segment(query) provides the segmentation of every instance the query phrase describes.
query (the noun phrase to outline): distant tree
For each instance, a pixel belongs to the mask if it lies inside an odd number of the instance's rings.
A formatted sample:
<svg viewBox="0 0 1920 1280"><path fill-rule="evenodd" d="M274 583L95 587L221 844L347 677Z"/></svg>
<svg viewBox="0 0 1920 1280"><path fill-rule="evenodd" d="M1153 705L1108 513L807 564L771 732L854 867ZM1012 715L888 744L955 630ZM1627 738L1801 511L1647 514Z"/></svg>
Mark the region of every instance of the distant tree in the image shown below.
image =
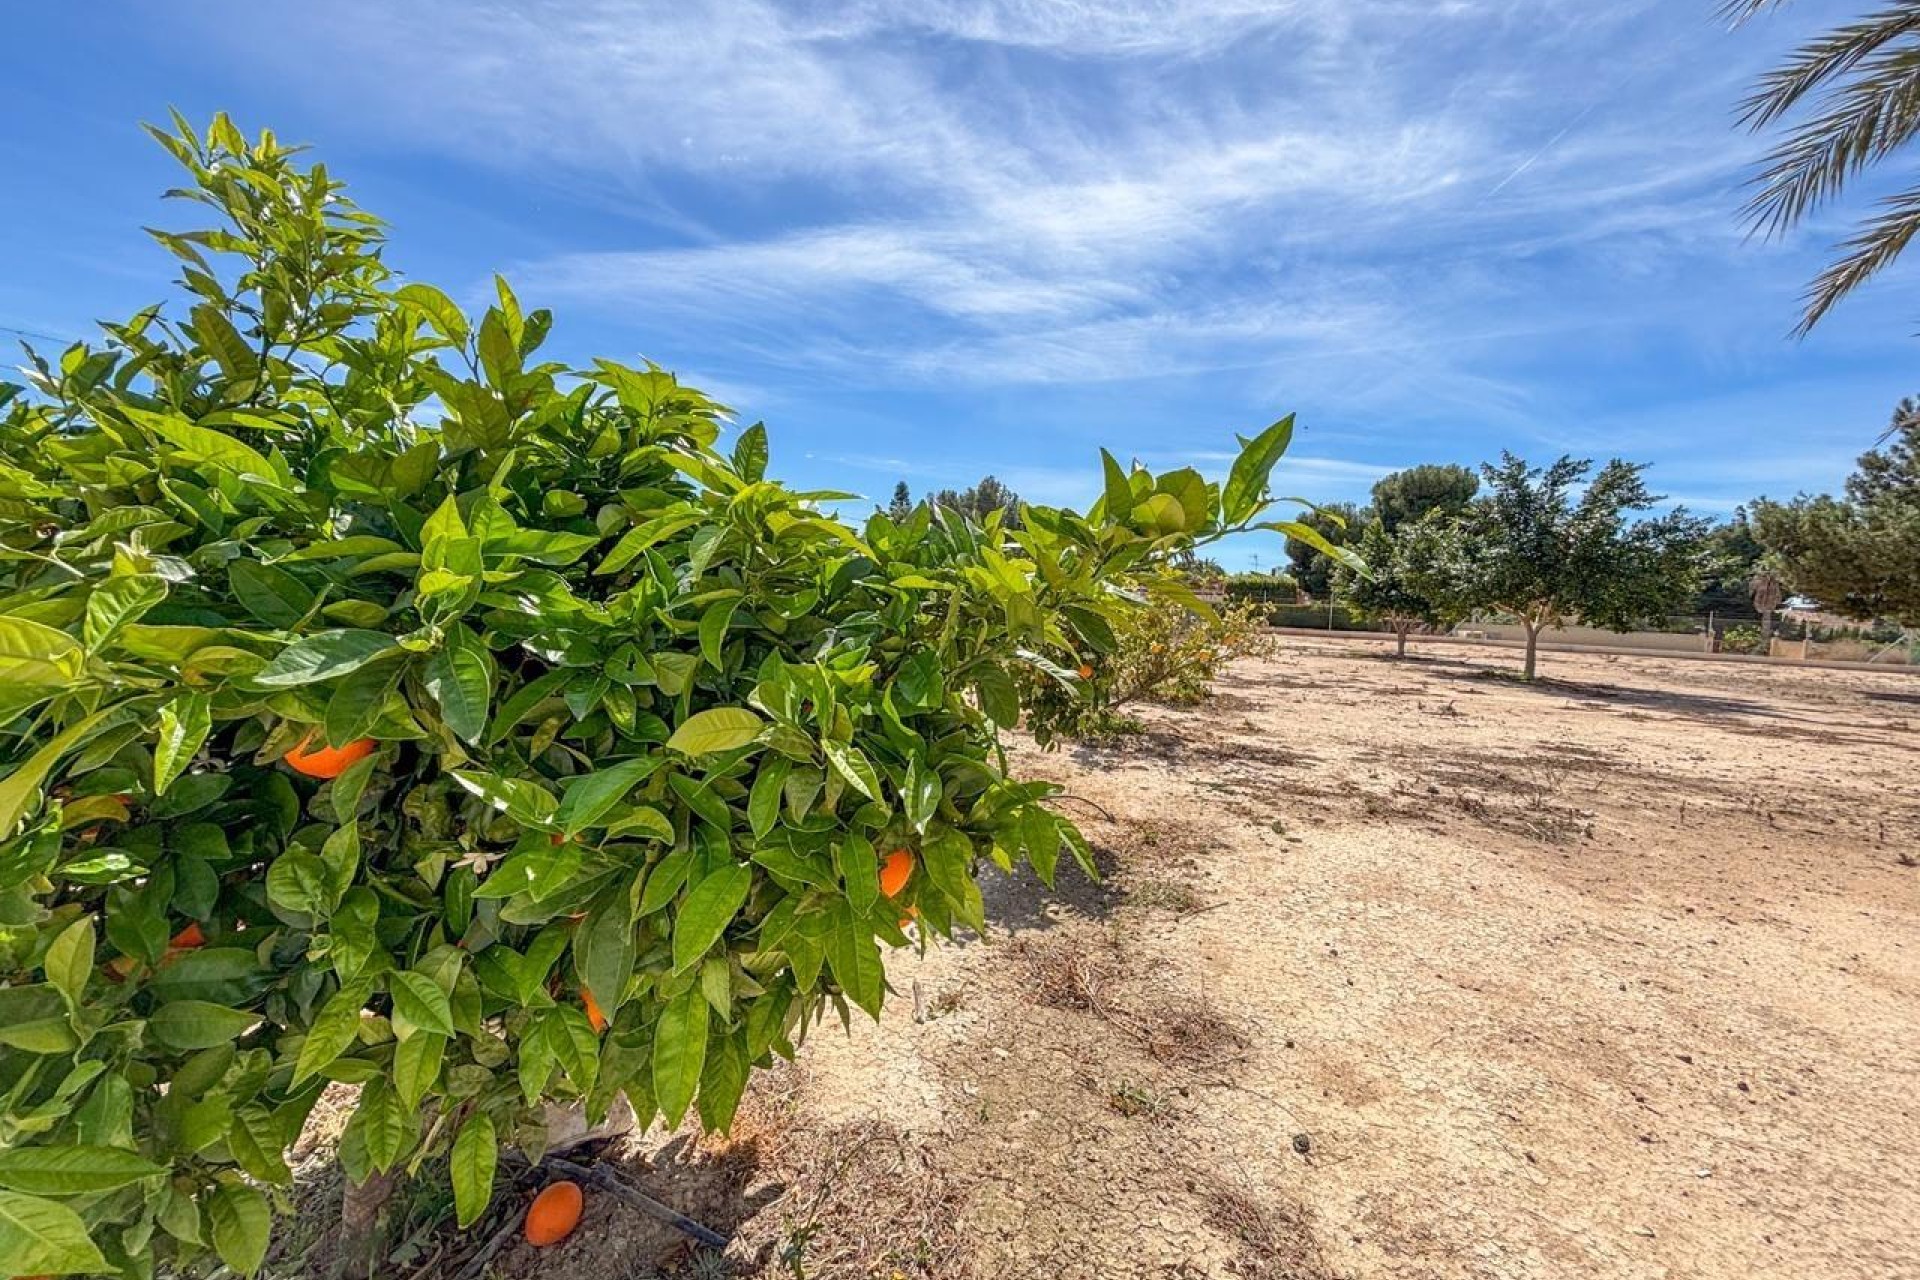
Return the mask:
<svg viewBox="0 0 1920 1280"><path fill-rule="evenodd" d="M1372 490L1372 504L1375 517L1389 534L1436 511L1451 515L1463 511L1479 489L1478 477L1468 468L1454 464L1423 464L1390 474L1375 484Z"/></svg>
<svg viewBox="0 0 1920 1280"><path fill-rule="evenodd" d="M1754 533L1748 514L1744 508L1738 508L1729 520L1710 528L1705 538L1701 586L1688 607L1691 612L1733 619L1760 618L1760 611L1752 604L1752 582L1766 553Z"/></svg>
<svg viewBox="0 0 1920 1280"><path fill-rule="evenodd" d="M1659 500L1645 487L1642 465L1610 460L1576 498L1575 491L1591 470L1592 462L1563 457L1546 468L1530 468L1524 460L1505 453L1501 464L1482 466L1486 491L1447 527L1440 567L1452 607L1503 611L1518 616L1526 632L1524 678L1534 679L1539 631L1575 616L1586 623L1621 630L1679 607L1697 588L1706 523L1678 509L1662 516L1630 521L1630 514L1650 510Z"/></svg>
<svg viewBox="0 0 1920 1280"><path fill-rule="evenodd" d="M1788 503L1757 501L1752 512L1756 535L1778 565L1787 587L1818 600L1826 609L1857 619L1889 618L1907 627L1920 626L1920 414L1910 399L1896 409L1890 429L1881 439L1891 443L1864 453L1846 483L1845 498L1801 496Z"/></svg>
<svg viewBox="0 0 1920 1280"><path fill-rule="evenodd" d="M1016 529L1024 527L1019 512L1021 500L1017 494L991 475L986 475L978 484L963 491L946 489L934 494L930 500L933 504L964 513L974 520L984 520L989 513L998 510L1006 512L1004 527Z"/></svg>
<svg viewBox="0 0 1920 1280"><path fill-rule="evenodd" d="M904 480L897 482L887 509L887 514L896 522L905 520L911 515L914 505L908 484Z"/></svg>
<svg viewBox="0 0 1920 1280"><path fill-rule="evenodd" d="M1308 596L1317 601L1331 599L1334 562L1325 553L1299 539L1289 538L1285 544L1290 567L1286 572ZM1336 547L1356 545L1372 513L1349 503L1333 503L1316 510L1307 510L1295 519L1314 530Z"/></svg>
<svg viewBox="0 0 1920 1280"><path fill-rule="evenodd" d="M1788 130L1762 161L1746 211L1753 230L1773 238L1788 233L1843 192L1863 170L1890 157L1920 134L1920 92L1916 92L1916 63L1920 61L1920 0L1884 0L1875 12L1816 37L1767 74L1742 105L1741 121L1757 131L1774 126L1806 101L1817 103L1813 114ZM1897 258L1920 228L1920 185L1881 200L1879 211L1838 246L1842 256L1819 274L1808 289L1797 332L1804 335L1841 299ZM1722 11L1740 20L1785 4L1786 0L1725 0Z"/></svg>
<svg viewBox="0 0 1920 1280"><path fill-rule="evenodd" d="M1456 595L1447 588L1446 547L1450 516L1442 510L1425 519L1402 525L1390 534L1383 522L1368 524L1354 549L1366 568L1364 573L1347 566L1337 567L1333 576L1336 595L1358 611L1383 620L1397 637L1397 657L1405 657L1408 634L1419 624L1443 624L1457 611Z"/></svg>

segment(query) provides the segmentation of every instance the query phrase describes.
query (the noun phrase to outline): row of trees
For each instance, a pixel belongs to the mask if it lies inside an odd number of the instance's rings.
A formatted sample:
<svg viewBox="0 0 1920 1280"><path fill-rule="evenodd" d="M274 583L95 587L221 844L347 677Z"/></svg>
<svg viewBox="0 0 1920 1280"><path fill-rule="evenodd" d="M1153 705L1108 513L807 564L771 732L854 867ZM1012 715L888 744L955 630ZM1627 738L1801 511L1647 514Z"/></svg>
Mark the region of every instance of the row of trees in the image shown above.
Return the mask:
<svg viewBox="0 0 1920 1280"><path fill-rule="evenodd" d="M996 512L1001 513L1002 527L1013 530L1024 528L1021 512L1022 503L1018 494L992 475L986 475L979 483L964 490L943 489L929 494L922 502L964 515L975 521L983 521ZM910 518L917 505L905 480L897 482L886 510L891 519L898 521Z"/></svg>
<svg viewBox="0 0 1920 1280"><path fill-rule="evenodd" d="M1920 626L1920 401L1904 400L1877 445L1861 456L1842 497L1803 495L1785 503L1761 498L1717 527L1679 510L1647 517L1659 500L1646 487L1643 466L1613 459L1594 473L1591 461L1564 458L1539 469L1510 454L1475 473L1455 465L1423 465L1392 474L1375 485L1371 506L1333 505L1310 518L1327 541L1353 551L1365 570L1343 565L1300 541L1289 542L1290 576L1314 598L1339 601L1382 620L1395 631L1403 654L1407 635L1416 626L1447 624L1475 612L1511 613L1527 631L1526 675L1533 677L1538 632L1574 616L1587 624L1624 629L1678 610L1759 619L1763 635L1771 631L1773 613L1790 593L1799 593L1848 618Z"/></svg>
<svg viewBox="0 0 1920 1280"><path fill-rule="evenodd" d="M1389 477L1376 488L1372 516L1349 541L1363 567L1342 564L1333 568L1332 591L1355 607L1383 618L1396 633L1401 654L1414 626L1445 622L1475 611L1497 611L1515 616L1526 630L1525 679L1535 676L1539 632L1570 617L1621 629L1676 607L1694 591L1701 574L1706 523L1682 510L1637 519L1659 501L1645 486L1643 466L1613 459L1591 476L1592 462L1564 457L1545 467L1534 467L1510 453L1483 468L1479 480L1460 467L1421 467Z"/></svg>

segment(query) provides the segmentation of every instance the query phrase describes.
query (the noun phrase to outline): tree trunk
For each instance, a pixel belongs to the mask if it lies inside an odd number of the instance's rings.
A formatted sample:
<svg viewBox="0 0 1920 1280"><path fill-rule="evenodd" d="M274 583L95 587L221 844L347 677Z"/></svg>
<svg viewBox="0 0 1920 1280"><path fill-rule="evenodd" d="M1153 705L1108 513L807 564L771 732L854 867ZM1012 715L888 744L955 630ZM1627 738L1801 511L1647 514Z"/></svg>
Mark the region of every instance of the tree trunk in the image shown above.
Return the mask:
<svg viewBox="0 0 1920 1280"><path fill-rule="evenodd" d="M1396 625L1397 649L1396 657L1403 659L1406 655L1406 650L1410 624Z"/></svg>
<svg viewBox="0 0 1920 1280"><path fill-rule="evenodd" d="M1531 683L1535 678L1538 633L1542 624L1531 618L1523 618L1523 624L1525 628L1526 642L1523 679Z"/></svg>
<svg viewBox="0 0 1920 1280"><path fill-rule="evenodd" d="M397 1175L372 1172L363 1184L348 1183L343 1190L339 1250L344 1280L370 1280L379 1243L379 1219L381 1211L391 1197L397 1184Z"/></svg>
<svg viewBox="0 0 1920 1280"><path fill-rule="evenodd" d="M1775 630L1775 611L1771 609L1761 610L1761 633L1763 642L1770 646Z"/></svg>

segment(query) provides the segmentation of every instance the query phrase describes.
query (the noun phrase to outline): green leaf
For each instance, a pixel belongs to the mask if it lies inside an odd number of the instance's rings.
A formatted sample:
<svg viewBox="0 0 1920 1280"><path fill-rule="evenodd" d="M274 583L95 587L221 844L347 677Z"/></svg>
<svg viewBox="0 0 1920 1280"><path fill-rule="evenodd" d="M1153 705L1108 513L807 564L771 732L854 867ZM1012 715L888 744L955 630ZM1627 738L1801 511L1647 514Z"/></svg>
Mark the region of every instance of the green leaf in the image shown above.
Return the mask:
<svg viewBox="0 0 1920 1280"><path fill-rule="evenodd" d="M550 822L557 810L558 802L551 792L531 780L454 769L452 776L464 788L523 825L530 826L544 826Z"/></svg>
<svg viewBox="0 0 1920 1280"><path fill-rule="evenodd" d="M893 685L893 693L897 704L904 710L924 710L938 708L945 696L944 681L940 666L938 655L930 650L921 650L904 661L897 671Z"/></svg>
<svg viewBox="0 0 1920 1280"><path fill-rule="evenodd" d="M166 598L167 590L166 581L155 574L135 574L109 577L88 595L83 633L87 650L98 653L127 623L135 621Z"/></svg>
<svg viewBox="0 0 1920 1280"><path fill-rule="evenodd" d="M484 1214L490 1203L497 1164L499 1146L493 1121L485 1113L474 1113L463 1124L453 1145L450 1168L458 1225L463 1228L470 1226Z"/></svg>
<svg viewBox="0 0 1920 1280"><path fill-rule="evenodd" d="M211 697L206 693L189 691L180 693L161 706L156 716L157 737L154 752L154 790L156 795L164 795L191 763L204 744L211 730Z"/></svg>
<svg viewBox="0 0 1920 1280"><path fill-rule="evenodd" d="M446 1036L454 1034L451 1005L447 993L431 978L416 971L402 971L390 975L389 986L396 1015L420 1030Z"/></svg>
<svg viewBox="0 0 1920 1280"><path fill-rule="evenodd" d="M321 1009L308 1031L297 1060L292 1082L296 1087L335 1061L357 1038L369 989L363 982L355 982L342 987Z"/></svg>
<svg viewBox="0 0 1920 1280"><path fill-rule="evenodd" d="M1101 451L1104 479L1104 499L1107 518L1117 521L1124 520L1130 512L1134 504L1134 495L1126 472L1112 455L1104 447Z"/></svg>
<svg viewBox="0 0 1920 1280"><path fill-rule="evenodd" d="M763 760L749 794L748 810L749 824L757 840L764 840L777 825L784 784L792 769L792 762L782 757L773 757Z"/></svg>
<svg viewBox="0 0 1920 1280"><path fill-rule="evenodd" d="M269 1244L271 1217L267 1201L263 1193L239 1183L227 1182L215 1187L207 1201L207 1217L210 1223L213 1244L222 1261L243 1276L252 1276L262 1265Z"/></svg>
<svg viewBox="0 0 1920 1280"><path fill-rule="evenodd" d="M427 663L423 675L425 687L438 703L447 726L460 738L471 743L478 743L485 733L492 685L492 659L484 644L464 624L455 624L448 632L445 644Z"/></svg>
<svg viewBox="0 0 1920 1280"><path fill-rule="evenodd" d="M64 929L49 946L44 962L47 979L66 996L70 1007L78 1007L82 1001L87 983L93 971L95 952L95 919L91 916L83 916Z"/></svg>
<svg viewBox="0 0 1920 1280"><path fill-rule="evenodd" d="M30 619L8 614L0 614L0 676L12 684L56 690L78 682L83 670L85 655L81 645L65 632Z"/></svg>
<svg viewBox="0 0 1920 1280"><path fill-rule="evenodd" d="M455 345L464 345L469 332L466 317L459 307L443 292L432 285L416 282L405 285L395 293L396 300L405 308L422 316L437 333Z"/></svg>
<svg viewBox="0 0 1920 1280"><path fill-rule="evenodd" d="M40 789L48 774L63 755L103 727L108 721L120 719L122 708L117 705L97 711L71 726L49 741L0 782L0 839L11 836L19 823L41 797ZM4 624L0 624L0 634L4 634Z"/></svg>
<svg viewBox="0 0 1920 1280"><path fill-rule="evenodd" d="M723 668L723 650L726 634L740 602L737 598L719 602L709 607L701 618L698 629L700 650L707 663L717 671Z"/></svg>
<svg viewBox="0 0 1920 1280"><path fill-rule="evenodd" d="M383 1173L392 1169L417 1136L417 1116L403 1107L399 1098L385 1077L374 1077L364 1088L351 1124L358 1128L369 1160L374 1168Z"/></svg>
<svg viewBox="0 0 1920 1280"><path fill-rule="evenodd" d="M148 1032L160 1043L180 1050L199 1050L229 1043L263 1020L258 1013L234 1009L204 1001L182 1000L163 1005L147 1020Z"/></svg>
<svg viewBox="0 0 1920 1280"><path fill-rule="evenodd" d="M396 1091L402 1105L410 1110L417 1110L423 1100L439 1080L445 1050L449 1037L426 1031L417 1031L397 1044L394 1055L393 1072Z"/></svg>
<svg viewBox="0 0 1920 1280"><path fill-rule="evenodd" d="M765 722L754 712L740 707L716 707L695 714L680 724L668 740L667 747L695 757L718 753L744 746L754 741L765 726Z"/></svg>
<svg viewBox="0 0 1920 1280"><path fill-rule="evenodd" d="M282 1136L272 1114L260 1106L245 1106L237 1109L226 1135L229 1149L235 1161L245 1172L269 1184L282 1186L291 1185L292 1177L282 1154Z"/></svg>
<svg viewBox="0 0 1920 1280"><path fill-rule="evenodd" d="M670 819L659 809L649 805L635 805L626 809L605 825L609 838L624 838L637 835L646 837L665 843L673 842L677 834Z"/></svg>
<svg viewBox="0 0 1920 1280"><path fill-rule="evenodd" d="M744 904L753 880L751 868L740 864L727 864L700 880L687 895L675 920L673 939L674 972L682 972L692 967L722 935Z"/></svg>
<svg viewBox="0 0 1920 1280"><path fill-rule="evenodd" d="M593 571L596 576L617 572L649 548L679 532L700 522L703 517L698 511L658 516L628 531Z"/></svg>
<svg viewBox="0 0 1920 1280"><path fill-rule="evenodd" d="M265 880L268 901L274 908L293 917L320 918L333 908L330 877L320 857L301 849L295 849L282 854L269 865Z"/></svg>
<svg viewBox="0 0 1920 1280"><path fill-rule="evenodd" d="M1012 728L1019 721L1020 707L1017 686L1003 667L997 663L986 663L976 670L974 688L982 712L997 725L1003 728Z"/></svg>
<svg viewBox="0 0 1920 1280"><path fill-rule="evenodd" d="M707 1047L710 1006L697 985L691 985L667 1004L660 1014L654 1035L652 1061L655 1100L670 1127L677 1127L692 1101L701 1077Z"/></svg>
<svg viewBox="0 0 1920 1280"><path fill-rule="evenodd" d="M878 946L871 931L846 902L835 903L829 914L829 927L824 939L827 962L836 982L856 1004L878 1020L885 995L884 970Z"/></svg>
<svg viewBox="0 0 1920 1280"><path fill-rule="evenodd" d="M19 1277L34 1274L60 1275L101 1273L113 1270L91 1240L81 1219L73 1210L57 1202L12 1192L0 1192L0 1270Z"/></svg>
<svg viewBox="0 0 1920 1280"><path fill-rule="evenodd" d="M1149 533L1155 536L1166 536L1186 531L1189 516L1178 499L1170 494L1156 491L1140 501L1133 512L1136 522L1145 527Z"/></svg>
<svg viewBox="0 0 1920 1280"><path fill-rule="evenodd" d="M1249 441L1244 441L1222 492L1222 508L1224 523L1238 526L1255 514L1266 492L1271 470L1288 448L1294 425L1294 415L1288 415Z"/></svg>
<svg viewBox="0 0 1920 1280"><path fill-rule="evenodd" d="M846 887L847 898L857 912L863 915L877 901L879 894L878 861L873 844L864 835L850 834L835 847L836 866Z"/></svg>
<svg viewBox="0 0 1920 1280"><path fill-rule="evenodd" d="M638 915L645 916L664 907L683 886L692 867L694 852L689 848L669 852L657 862L649 873L638 909Z"/></svg>
<svg viewBox="0 0 1920 1280"><path fill-rule="evenodd" d="M767 433L764 424L756 422L742 433L735 446L732 460L734 468L741 478L751 483L758 483L764 476L769 454Z"/></svg>
<svg viewBox="0 0 1920 1280"><path fill-rule="evenodd" d="M227 566L229 587L242 607L267 626L288 631L297 626L313 608L314 596L293 574L281 568L246 559L236 559Z"/></svg>
<svg viewBox="0 0 1920 1280"><path fill-rule="evenodd" d="M972 868L975 852L972 843L964 833L951 828L939 828L922 844L922 862L935 886L949 899L956 903L964 902L969 895L968 890L973 887Z"/></svg>
<svg viewBox="0 0 1920 1280"><path fill-rule="evenodd" d="M163 1167L121 1148L101 1146L18 1146L0 1151L0 1187L33 1195L70 1196L110 1191L167 1172Z"/></svg>
<svg viewBox="0 0 1920 1280"><path fill-rule="evenodd" d="M246 383L256 378L259 370L258 356L220 308L210 303L203 303L193 307L190 312L194 333L200 343L214 358L229 382Z"/></svg>
<svg viewBox="0 0 1920 1280"><path fill-rule="evenodd" d="M660 756L634 758L569 780L552 820L570 837L597 824L627 793L657 770L665 761Z"/></svg>
<svg viewBox="0 0 1920 1280"><path fill-rule="evenodd" d="M634 967L635 951L633 901L629 883L624 881L603 896L580 927L574 942L576 968L585 987L591 993L605 1017L611 1021L622 1001Z"/></svg>
<svg viewBox="0 0 1920 1280"><path fill-rule="evenodd" d="M397 648L394 637L382 632L354 629L337 629L302 638L277 654L253 679L256 684L267 687L293 687L332 679L352 672Z"/></svg>
<svg viewBox="0 0 1920 1280"><path fill-rule="evenodd" d="M278 485L277 472L264 456L240 441L217 431L195 425L176 415L145 411L122 405L121 411L175 446L188 461L217 467Z"/></svg>
<svg viewBox="0 0 1920 1280"><path fill-rule="evenodd" d="M698 1096L698 1110L703 1128L710 1132L724 1132L729 1129L745 1087L750 1069L743 1029L717 1039L710 1045L701 1078Z"/></svg>
<svg viewBox="0 0 1920 1280"><path fill-rule="evenodd" d="M863 795L872 800L883 801L881 782L867 758L858 748L827 740L821 745L832 767Z"/></svg>

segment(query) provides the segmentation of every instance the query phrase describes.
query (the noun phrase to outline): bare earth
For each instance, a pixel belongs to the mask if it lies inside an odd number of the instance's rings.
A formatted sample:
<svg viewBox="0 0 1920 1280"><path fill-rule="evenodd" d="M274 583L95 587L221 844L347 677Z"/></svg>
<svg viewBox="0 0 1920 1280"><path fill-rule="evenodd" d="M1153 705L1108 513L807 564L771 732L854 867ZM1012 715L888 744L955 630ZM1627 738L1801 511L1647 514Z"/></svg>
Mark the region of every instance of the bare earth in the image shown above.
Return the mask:
<svg viewBox="0 0 1920 1280"><path fill-rule="evenodd" d="M672 1232L598 1194L577 1237L537 1257L506 1250L496 1274L599 1277L693 1274L918 1277L1920 1277L1920 867L1920 678L1547 653L1536 688L1506 680L1517 654L1450 648L1399 664L1370 641L1288 641L1275 658L1238 666L1204 707L1146 711L1147 735L1106 747L1017 752L1024 772L1063 781L1109 872L1100 888L1065 874L1055 895L1019 879L995 885L991 941L894 958L888 1022L821 1030L795 1065L757 1081L735 1136L695 1146L639 1138L623 1157L632 1181L737 1235L725 1258L691 1252ZM917 981L926 1020L909 1016Z"/></svg>

